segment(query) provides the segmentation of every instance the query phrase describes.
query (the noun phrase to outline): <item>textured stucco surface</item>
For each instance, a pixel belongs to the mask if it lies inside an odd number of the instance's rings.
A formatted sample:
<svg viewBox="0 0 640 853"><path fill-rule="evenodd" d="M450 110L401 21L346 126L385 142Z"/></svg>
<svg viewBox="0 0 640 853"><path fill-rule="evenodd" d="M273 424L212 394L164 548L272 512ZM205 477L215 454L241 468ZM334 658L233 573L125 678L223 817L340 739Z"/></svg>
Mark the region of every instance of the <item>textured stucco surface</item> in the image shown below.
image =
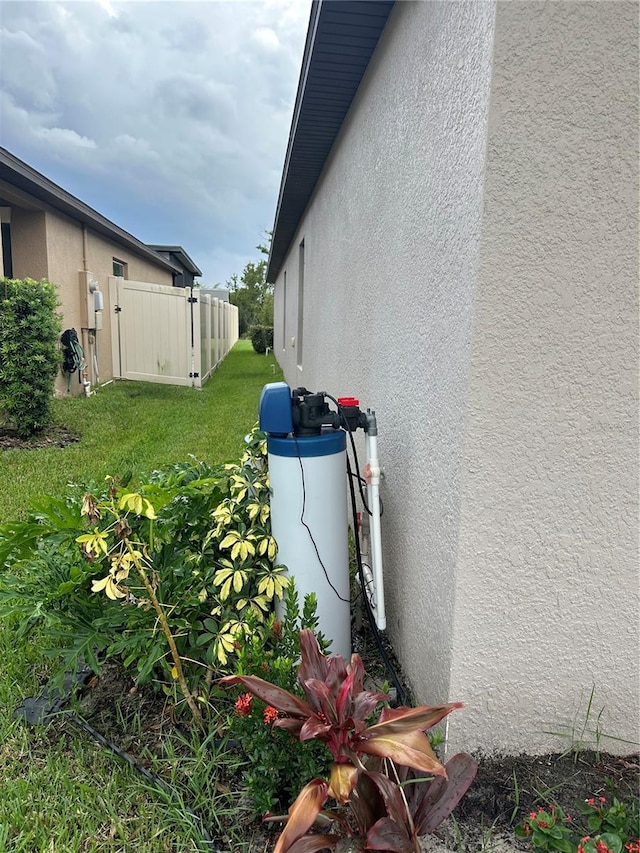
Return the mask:
<svg viewBox="0 0 640 853"><path fill-rule="evenodd" d="M594 687L592 728L602 707L601 733L639 741L638 530L638 188L637 3L600 2L500 3L497 8L479 282L476 300L470 390L466 424L453 649L452 694L464 693L469 703L463 722L452 718L450 730L468 745L510 750L562 747L562 741L543 735L542 730L561 731L575 719L578 734ZM604 738L601 746L616 750L632 748Z"/></svg>
<svg viewBox="0 0 640 853"><path fill-rule="evenodd" d="M61 305L62 329L75 328L80 336L83 323L81 301L83 294L80 282L80 273L83 269L83 240L81 223L53 210L46 210L46 233L47 277L58 286ZM172 274L161 267L157 267L120 245L88 229L86 242L87 256L87 267L97 280L104 295L103 329L97 332L97 346L100 381L104 382L112 378L111 324L112 319L109 309L109 278L112 274L112 262L114 257L126 263L129 278L140 281L172 285ZM60 373L56 382L56 393L67 394L67 378ZM74 375L70 391L75 394L81 393L82 389ZM81 340L89 360L88 340L84 334ZM45 238L39 233L38 240Z"/></svg>
<svg viewBox="0 0 640 853"><path fill-rule="evenodd" d="M450 718L451 747L515 752L562 748L558 740L542 734L584 714L592 685L605 732L638 741L637 138L637 3L497 3L402 2L396 5L276 285L276 352L290 384L355 396L378 412L380 460L385 467L383 533L389 634L420 701L464 700L468 708ZM305 239L303 369L296 365L298 244ZM613 752L629 748L609 740Z"/></svg>
<svg viewBox="0 0 640 853"><path fill-rule="evenodd" d="M24 278L29 277L35 280L39 280L48 276L48 261L46 245L46 230L45 215L43 211L33 210L17 207L11 207L11 249L13 265L13 275L17 278Z"/></svg>
<svg viewBox="0 0 640 853"><path fill-rule="evenodd" d="M341 395L354 394L379 414L379 452L385 467L383 533L389 632L415 689L423 699L438 701L448 698L463 417L469 364L469 343L472 296L476 278L493 21L492 3L400 3L395 7L276 286L276 350L289 383ZM296 367L296 348L289 345L297 327L298 244L305 239L304 305L305 319L302 370ZM287 284L285 349L281 347L284 271Z"/></svg>

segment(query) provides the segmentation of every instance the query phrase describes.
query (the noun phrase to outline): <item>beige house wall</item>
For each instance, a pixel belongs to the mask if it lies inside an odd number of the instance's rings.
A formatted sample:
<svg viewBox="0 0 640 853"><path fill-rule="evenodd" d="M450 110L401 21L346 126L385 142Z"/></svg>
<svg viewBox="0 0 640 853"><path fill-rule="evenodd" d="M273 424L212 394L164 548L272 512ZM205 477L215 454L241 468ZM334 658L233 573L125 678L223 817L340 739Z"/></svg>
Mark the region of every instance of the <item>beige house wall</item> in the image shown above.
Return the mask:
<svg viewBox="0 0 640 853"><path fill-rule="evenodd" d="M59 287L63 329L75 328L79 335L88 361L90 356L91 346L84 325L82 300L86 297L79 277L85 264L82 223L53 210L46 210L46 247L48 259L48 278ZM127 277L140 281L169 285L173 282L171 272L136 256L133 252L93 231L88 228L86 236L86 269L92 273L104 295L103 328L96 333L99 375L101 383L112 378L111 323L113 319L109 310L109 278L113 273L112 261L115 257L127 264ZM67 375L60 374L56 382L56 393L67 394ZM81 389L77 375L73 376L70 390L74 394L80 393Z"/></svg>
<svg viewBox="0 0 640 853"><path fill-rule="evenodd" d="M638 490L638 7L637 2L500 2L497 6L481 248L463 462L451 692L469 703L462 723L452 718L450 732L472 747L509 750L564 748L571 742L543 734L582 728L593 688L593 711L586 736L594 744L597 712L601 748L629 752L634 746L607 739L608 735L640 742Z"/></svg>
<svg viewBox="0 0 640 853"><path fill-rule="evenodd" d="M382 530L389 634L419 701L463 700L468 707L449 718L450 747L533 753L568 745L545 733L584 715L592 686L605 733L638 742L638 510L637 3L397 2L276 282L274 348L290 385L354 396L378 412L380 458L384 468ZM299 244L305 240L303 352L298 351ZM629 744L605 740L610 751L630 751Z"/></svg>
<svg viewBox="0 0 640 853"><path fill-rule="evenodd" d="M354 395L377 411L380 457L385 468L382 527L389 635L419 698L434 703L448 700L451 664L460 469L470 353L471 306L477 277L494 9L491 3L397 2L277 281L275 347L288 383L341 396ZM298 336L299 243L305 240L303 353L300 359ZM287 280L285 347L282 327L284 274Z"/></svg>
<svg viewBox="0 0 640 853"><path fill-rule="evenodd" d="M38 210L32 210L12 206L11 211L12 235L12 257L14 277L21 278L29 277L35 280L40 280L48 277L48 258L46 244L46 224L44 211Z"/></svg>

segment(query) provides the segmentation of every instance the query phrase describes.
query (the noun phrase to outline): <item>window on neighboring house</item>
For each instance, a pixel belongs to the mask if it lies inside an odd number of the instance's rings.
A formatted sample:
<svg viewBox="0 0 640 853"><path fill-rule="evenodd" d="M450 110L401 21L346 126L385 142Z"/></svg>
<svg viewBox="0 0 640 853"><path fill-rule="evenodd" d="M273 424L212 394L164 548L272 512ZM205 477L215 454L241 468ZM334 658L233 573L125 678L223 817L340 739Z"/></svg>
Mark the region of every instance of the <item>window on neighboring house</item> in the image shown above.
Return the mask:
<svg viewBox="0 0 640 853"><path fill-rule="evenodd" d="M119 260L113 257L113 276L127 278L127 263Z"/></svg>
<svg viewBox="0 0 640 853"><path fill-rule="evenodd" d="M286 320L287 314L286 310L287 290L287 272L285 271L283 275L282 305L282 350L286 350Z"/></svg>
<svg viewBox="0 0 640 853"><path fill-rule="evenodd" d="M304 275L305 253L305 243L303 239L299 246L298 294L296 350L296 359L298 368L302 370L303 364L303 325L304 303Z"/></svg>
<svg viewBox="0 0 640 853"><path fill-rule="evenodd" d="M0 256L1 260L0 269L0 273L7 278L13 278L12 250L11 249L11 228L10 224L11 214L11 207L0 207L1 243L1 249Z"/></svg>

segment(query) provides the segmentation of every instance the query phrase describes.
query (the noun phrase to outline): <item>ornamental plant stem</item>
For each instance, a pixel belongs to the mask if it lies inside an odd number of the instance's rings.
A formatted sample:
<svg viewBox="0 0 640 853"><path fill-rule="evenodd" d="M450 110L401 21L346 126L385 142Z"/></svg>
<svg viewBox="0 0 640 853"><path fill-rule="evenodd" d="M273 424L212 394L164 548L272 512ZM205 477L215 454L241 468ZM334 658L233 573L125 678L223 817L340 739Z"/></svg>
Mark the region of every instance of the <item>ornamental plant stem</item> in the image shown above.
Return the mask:
<svg viewBox="0 0 640 853"><path fill-rule="evenodd" d="M155 610L162 629L168 644L175 667L179 684L185 698L194 718L200 723L202 722L202 715L185 679L180 656L164 612L142 563L137 554L127 538L126 545Z"/></svg>

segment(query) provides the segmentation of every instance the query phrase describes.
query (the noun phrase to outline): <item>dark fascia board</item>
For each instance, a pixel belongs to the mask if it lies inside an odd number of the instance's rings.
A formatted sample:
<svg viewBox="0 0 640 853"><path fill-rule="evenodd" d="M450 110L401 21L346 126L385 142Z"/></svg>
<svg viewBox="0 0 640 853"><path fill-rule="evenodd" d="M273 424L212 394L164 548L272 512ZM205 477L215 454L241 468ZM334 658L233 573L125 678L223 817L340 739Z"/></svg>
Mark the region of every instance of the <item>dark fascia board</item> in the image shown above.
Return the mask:
<svg viewBox="0 0 640 853"><path fill-rule="evenodd" d="M195 276L201 277L202 273L186 252L181 246L151 244L147 244L149 248L157 252L169 253L176 256L177 261L187 270Z"/></svg>
<svg viewBox="0 0 640 853"><path fill-rule="evenodd" d="M94 231L123 246L153 263L172 272L181 272L180 268L158 254L148 246L54 183L4 148L0 147L0 179L26 193L47 205L88 226Z"/></svg>
<svg viewBox="0 0 640 853"><path fill-rule="evenodd" d="M309 201L393 7L396 0L313 0L276 211L267 271L267 282L275 282Z"/></svg>

